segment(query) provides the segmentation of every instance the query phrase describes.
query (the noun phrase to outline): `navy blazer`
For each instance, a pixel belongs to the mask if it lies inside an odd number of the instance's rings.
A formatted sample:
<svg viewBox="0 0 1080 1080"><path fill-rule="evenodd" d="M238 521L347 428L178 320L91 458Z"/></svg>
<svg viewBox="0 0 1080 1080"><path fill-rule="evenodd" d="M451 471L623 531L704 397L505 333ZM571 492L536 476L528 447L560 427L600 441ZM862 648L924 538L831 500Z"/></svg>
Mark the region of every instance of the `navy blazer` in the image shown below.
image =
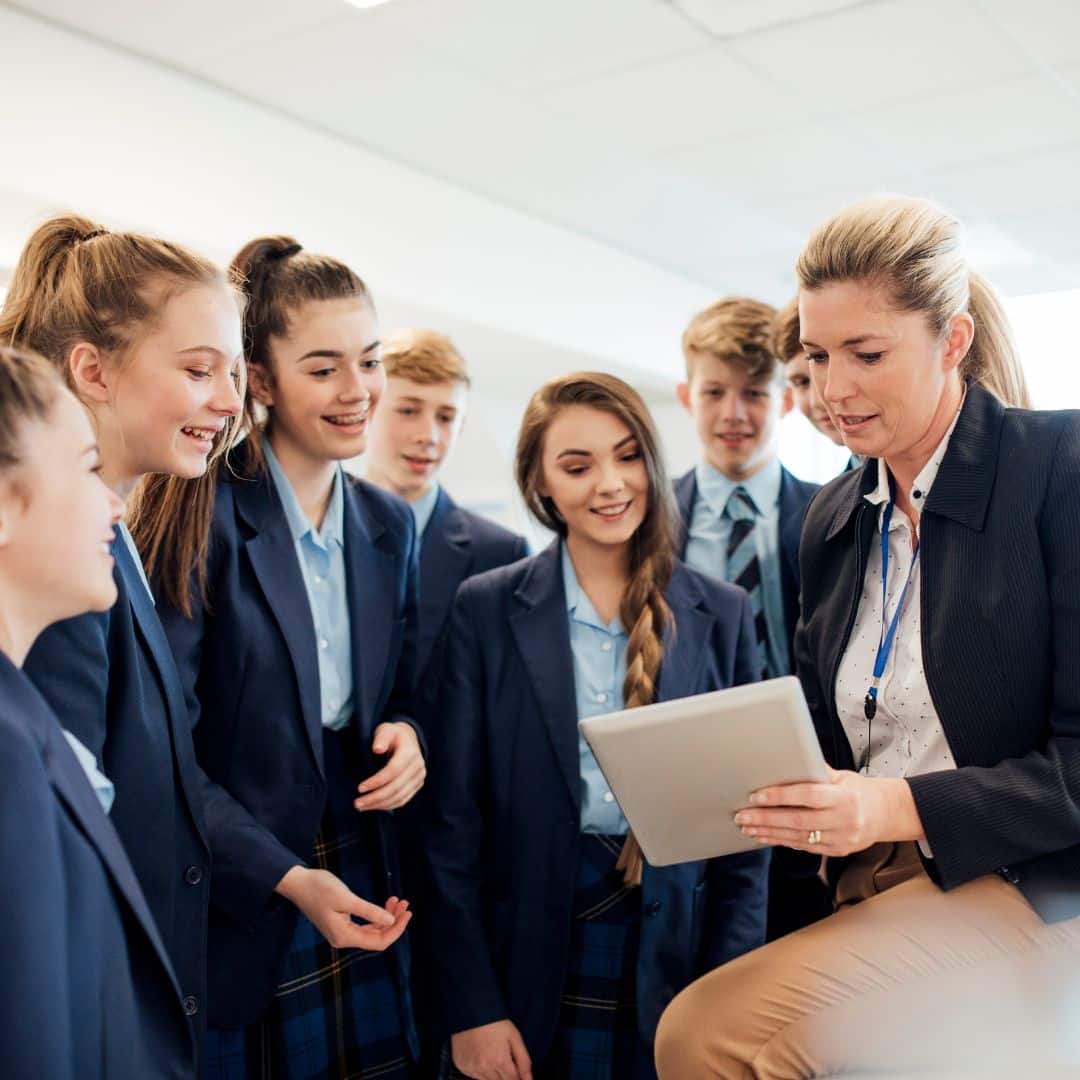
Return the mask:
<svg viewBox="0 0 1080 1080"><path fill-rule="evenodd" d="M196 724L195 743L199 762L211 782L205 803L215 864L209 928L209 1022L219 1027L240 1027L256 1021L272 999L280 964L296 923L296 908L274 895L275 886L289 869L310 859L326 804L317 648L309 602L290 529L271 477L265 472L249 480L223 469L218 483L210 539L207 606L196 600L193 618L187 618L159 597L162 619L175 654ZM416 566L414 517L405 502L350 476L345 483L345 552L354 681L357 783L381 766L370 748L375 727L382 721L411 720L410 698L416 630ZM376 812L380 861L387 880L386 896L367 898L379 902L397 891L396 847L389 813ZM392 953L404 971L407 967L407 945L399 941Z"/></svg>
<svg viewBox="0 0 1080 1080"><path fill-rule="evenodd" d="M1080 916L1080 413L1009 410L980 386L972 385L920 519L922 653L926 679L957 768L908 778L934 858L926 864L932 878L947 889L996 870L1015 883L1045 920ZM877 538L877 511L863 497L877 485L877 461L830 481L810 505L802 542L803 618L795 641L798 669L826 756L836 768L853 769L853 754L836 712L835 678L857 613L870 546Z"/></svg>
<svg viewBox="0 0 1080 1080"><path fill-rule="evenodd" d="M779 505L778 547L780 555L781 583L785 622L790 654L799 613L800 574L799 563L799 545L803 523L808 505L820 486L797 478L782 466ZM675 481L674 488L682 525L679 547L681 557L685 557L693 511L697 498L696 470L693 468Z"/></svg>
<svg viewBox="0 0 1080 1080"><path fill-rule="evenodd" d="M482 516L459 507L444 489L440 489L435 507L423 534L419 559L420 589L419 630L416 670L418 677L425 672L439 642L448 626L450 611L459 585L468 577L527 557L528 549L525 539Z"/></svg>
<svg viewBox="0 0 1080 1080"><path fill-rule="evenodd" d="M555 1032L565 980L580 839L579 749L573 664L558 541L537 556L469 579L460 589L454 605L445 672L446 738L432 741L434 796L427 854L436 898L431 920L445 1023L451 1033L509 1017L520 1029L533 1060L542 1060ZM673 996L696 976L764 942L768 851L666 867L645 866L642 887L643 919L638 966L638 1022L642 1038L651 1043L660 1014ZM741 589L703 577L679 563L665 594L677 624L661 666L657 698L666 701L758 679L759 663L749 599Z"/></svg>
<svg viewBox="0 0 1080 1080"><path fill-rule="evenodd" d="M0 950L7 974L0 989L0 1070L8 1080L141 1080L145 1078L190 1079L196 1068L192 1035L163 944L119 840L48 705L25 676L0 653L0 854L7 873L0 895Z"/></svg>
<svg viewBox="0 0 1080 1080"><path fill-rule="evenodd" d="M124 845L176 972L199 1045L205 1025L206 945L210 869L210 854L205 832L200 775L193 750L190 722L179 676L156 610L125 542L118 536L112 544L118 600L109 613L84 615L55 624L40 635L23 668L66 727L94 754L117 790L110 817Z"/></svg>

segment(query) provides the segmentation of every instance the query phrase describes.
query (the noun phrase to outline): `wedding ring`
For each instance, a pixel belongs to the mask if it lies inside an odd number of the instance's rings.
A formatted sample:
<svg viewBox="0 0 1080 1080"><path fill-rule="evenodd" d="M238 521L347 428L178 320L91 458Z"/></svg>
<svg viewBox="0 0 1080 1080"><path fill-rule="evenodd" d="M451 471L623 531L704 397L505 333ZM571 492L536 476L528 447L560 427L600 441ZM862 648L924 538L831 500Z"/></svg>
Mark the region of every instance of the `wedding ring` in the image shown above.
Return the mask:
<svg viewBox="0 0 1080 1080"><path fill-rule="evenodd" d="M821 843L822 836L821 831L817 829L814 829L809 831L807 838L808 845L813 846Z"/></svg>

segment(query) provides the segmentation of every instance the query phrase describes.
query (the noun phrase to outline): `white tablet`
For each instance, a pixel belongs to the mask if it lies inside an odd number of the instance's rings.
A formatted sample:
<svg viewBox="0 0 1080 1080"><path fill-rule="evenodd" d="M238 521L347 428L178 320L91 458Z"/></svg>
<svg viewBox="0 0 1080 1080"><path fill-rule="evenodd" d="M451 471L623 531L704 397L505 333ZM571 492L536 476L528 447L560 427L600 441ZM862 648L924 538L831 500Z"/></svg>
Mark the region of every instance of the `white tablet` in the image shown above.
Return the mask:
<svg viewBox="0 0 1080 1080"><path fill-rule="evenodd" d="M736 811L747 806L749 794L761 787L826 778L826 767L798 678L788 676L763 682L584 719L579 725L648 862L660 866L755 849L757 842L743 835L732 819Z"/></svg>

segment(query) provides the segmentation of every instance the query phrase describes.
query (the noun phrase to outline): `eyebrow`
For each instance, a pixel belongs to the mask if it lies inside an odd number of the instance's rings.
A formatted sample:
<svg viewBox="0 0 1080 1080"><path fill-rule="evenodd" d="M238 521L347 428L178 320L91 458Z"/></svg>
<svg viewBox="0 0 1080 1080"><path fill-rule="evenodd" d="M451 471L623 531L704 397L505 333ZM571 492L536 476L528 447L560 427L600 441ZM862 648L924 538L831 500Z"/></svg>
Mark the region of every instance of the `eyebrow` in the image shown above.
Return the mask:
<svg viewBox="0 0 1080 1080"><path fill-rule="evenodd" d="M850 338L841 343L841 347L849 347L859 345L868 341L885 339L890 336L886 334L865 334ZM800 344L805 348L822 348L822 347L806 339L801 339Z"/></svg>
<svg viewBox="0 0 1080 1080"><path fill-rule="evenodd" d="M298 363L309 358L320 358L340 360L345 358L345 354L342 350L324 349L315 349L309 351L301 356L297 360ZM362 350L361 355L367 355L381 345L381 341L377 339Z"/></svg>
<svg viewBox="0 0 1080 1080"><path fill-rule="evenodd" d="M591 456L592 452L587 450L573 449L568 449L559 453L556 458L556 462L566 456ZM619 441L613 448L614 451L618 451L629 443L637 441L637 437L631 433Z"/></svg>

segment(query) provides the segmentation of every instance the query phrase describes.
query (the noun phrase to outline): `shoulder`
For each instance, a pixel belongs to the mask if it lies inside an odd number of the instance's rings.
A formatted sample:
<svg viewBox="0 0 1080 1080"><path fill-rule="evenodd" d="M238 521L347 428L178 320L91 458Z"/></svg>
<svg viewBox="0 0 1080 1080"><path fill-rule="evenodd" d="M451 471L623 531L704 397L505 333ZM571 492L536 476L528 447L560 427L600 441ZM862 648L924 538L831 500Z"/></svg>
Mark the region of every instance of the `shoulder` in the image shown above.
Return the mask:
<svg viewBox="0 0 1080 1080"><path fill-rule="evenodd" d="M786 497L802 505L808 504L815 494L821 488L819 484L801 479L793 474L785 467L781 465L781 489L782 497Z"/></svg>
<svg viewBox="0 0 1080 1080"><path fill-rule="evenodd" d="M1077 456L1077 446L1080 441L1080 410L1031 410L1008 408L1003 411L1001 449L1003 454L1028 456L1033 453L1043 456L1065 454L1075 462Z"/></svg>
<svg viewBox="0 0 1080 1080"><path fill-rule="evenodd" d="M467 578L459 587L457 593L457 602L462 605L477 605L489 608L505 604L522 587L543 555L535 555L487 570Z"/></svg>
<svg viewBox="0 0 1080 1080"><path fill-rule="evenodd" d="M406 501L368 481L345 472L345 489L347 496L366 518L377 523L401 540L410 540L415 534L415 519L411 509Z"/></svg>
<svg viewBox="0 0 1080 1080"><path fill-rule="evenodd" d="M673 486L676 496L680 500L689 498L692 494L696 485L696 469L692 466L689 470L674 479Z"/></svg>
<svg viewBox="0 0 1080 1080"><path fill-rule="evenodd" d="M524 537L480 514L460 507L456 507L457 512L462 515L468 524L473 544L512 558L517 552L526 550L526 543Z"/></svg>
<svg viewBox="0 0 1080 1080"><path fill-rule="evenodd" d="M804 528L804 535L815 529L827 530L836 514L844 507L849 506L862 489L866 469L874 470L876 479L877 459L867 459L862 466L842 473L820 486L815 486L809 495Z"/></svg>

